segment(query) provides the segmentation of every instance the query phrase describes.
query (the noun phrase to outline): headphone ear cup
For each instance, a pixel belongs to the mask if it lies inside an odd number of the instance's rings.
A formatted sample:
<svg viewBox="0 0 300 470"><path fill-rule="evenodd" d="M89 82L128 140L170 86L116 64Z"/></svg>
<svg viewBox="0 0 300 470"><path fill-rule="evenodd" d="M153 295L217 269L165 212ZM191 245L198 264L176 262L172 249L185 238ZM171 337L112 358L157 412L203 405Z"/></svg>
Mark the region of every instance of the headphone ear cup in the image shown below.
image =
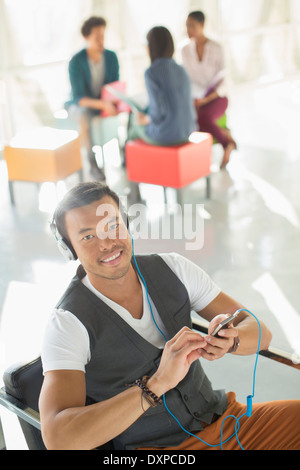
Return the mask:
<svg viewBox="0 0 300 470"><path fill-rule="evenodd" d="M56 240L57 246L60 252L67 261L72 261L77 259L77 255L72 246L71 246L62 238L57 229L56 224L53 217L52 221L50 224L50 229Z"/></svg>
<svg viewBox="0 0 300 470"><path fill-rule="evenodd" d="M66 243L63 239L57 239L57 245L59 250L63 256L67 261L72 261L77 259L77 255L76 254Z"/></svg>

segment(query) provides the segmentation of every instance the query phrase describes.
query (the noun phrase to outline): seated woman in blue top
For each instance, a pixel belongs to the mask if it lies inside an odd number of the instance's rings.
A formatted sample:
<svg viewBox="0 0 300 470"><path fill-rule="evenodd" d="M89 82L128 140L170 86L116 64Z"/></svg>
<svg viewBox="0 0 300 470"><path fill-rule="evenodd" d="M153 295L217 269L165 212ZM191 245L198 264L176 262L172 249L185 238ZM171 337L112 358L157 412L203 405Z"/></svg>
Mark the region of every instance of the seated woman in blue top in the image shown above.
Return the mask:
<svg viewBox="0 0 300 470"><path fill-rule="evenodd" d="M184 68L176 63L172 57L174 53L174 46L173 39L169 30L162 26L158 26L151 29L147 34L148 48L151 62L151 66L145 71L145 83L149 100L149 104L146 115L141 113L135 116L135 121L129 131L128 139L132 139L139 138L151 144L158 145L171 145L187 141L189 136L196 128L194 112L191 95L190 80Z"/></svg>
<svg viewBox="0 0 300 470"><path fill-rule="evenodd" d="M112 103L101 100L101 88L105 84L119 80L119 65L117 55L112 51L104 48L104 40L106 24L106 19L99 17L91 17L82 24L81 32L87 43L86 47L75 54L71 59L69 65L69 74L72 98L66 105L71 117L79 122L81 133L93 174L101 178L103 176L96 163L95 157L92 148L90 128L91 120L93 116L98 115L104 110L108 115L112 115L116 114L116 108Z"/></svg>

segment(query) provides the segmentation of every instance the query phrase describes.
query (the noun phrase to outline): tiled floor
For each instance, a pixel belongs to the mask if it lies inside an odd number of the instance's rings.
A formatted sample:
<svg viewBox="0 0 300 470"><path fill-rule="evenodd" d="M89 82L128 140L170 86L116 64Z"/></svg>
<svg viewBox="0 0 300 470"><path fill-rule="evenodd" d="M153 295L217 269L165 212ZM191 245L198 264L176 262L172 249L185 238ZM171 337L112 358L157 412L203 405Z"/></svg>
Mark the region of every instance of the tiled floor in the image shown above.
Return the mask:
<svg viewBox="0 0 300 470"><path fill-rule="evenodd" d="M147 219L151 229L158 226L158 232L152 232L152 239L142 239L136 230L135 252L152 252L177 251L203 267L221 287L227 293L241 302L268 324L273 334L272 345L294 354L294 360L300 352L300 298L299 294L300 276L300 192L299 188L300 154L298 142L300 81L298 77L289 81L254 90L246 89L235 90L232 94L228 119L238 144L226 171L215 171L212 177L212 195L210 200L205 200L205 183L200 180L183 190L184 217L177 211L173 191L169 192L169 210L174 211L169 223L172 229L185 220L186 235L194 233L194 240L176 239L173 233L166 237L162 229L168 217L161 188L141 186L141 192L147 203ZM29 359L38 354L43 327L49 311L73 274L75 265L66 263L58 252L48 227L57 194L53 185L43 185L41 192L34 184L19 183L15 185L16 206L12 207L9 200L5 162L0 161L0 321L0 370L20 359ZM300 398L300 372L261 357L259 362L256 399ZM217 363L205 365L215 387L233 388L241 401L250 392L254 358L233 358L231 356ZM107 182L122 195L126 196L128 185L125 170L109 157L107 152ZM63 191L77 181L77 176L72 176L57 189ZM214 168L218 167L220 148L214 147ZM23 445L12 440L11 446L16 449ZM198 249L189 249L187 243L193 242L192 247ZM192 208L192 215L187 211Z"/></svg>

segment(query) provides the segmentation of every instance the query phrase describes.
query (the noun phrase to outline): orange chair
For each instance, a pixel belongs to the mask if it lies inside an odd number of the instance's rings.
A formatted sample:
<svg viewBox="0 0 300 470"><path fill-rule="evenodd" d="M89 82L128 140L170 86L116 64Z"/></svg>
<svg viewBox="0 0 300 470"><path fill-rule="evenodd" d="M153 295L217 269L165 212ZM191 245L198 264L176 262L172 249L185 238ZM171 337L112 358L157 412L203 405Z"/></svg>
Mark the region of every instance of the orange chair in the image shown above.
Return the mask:
<svg viewBox="0 0 300 470"><path fill-rule="evenodd" d="M145 183L180 189L201 178L206 176L206 196L210 198L210 172L212 153L212 136L207 133L196 132L192 141L179 145L167 147L165 146L156 146L148 144L141 140L128 141L126 145L126 164L127 174L129 181L137 183Z"/></svg>
<svg viewBox="0 0 300 470"><path fill-rule="evenodd" d="M38 182L56 182L63 179L78 171L82 181L82 164L80 144L80 139L76 131L55 129L46 127L19 134L14 137L8 146L4 146L4 157L6 161L8 173L9 188L11 203L15 203L13 184L15 181Z"/></svg>

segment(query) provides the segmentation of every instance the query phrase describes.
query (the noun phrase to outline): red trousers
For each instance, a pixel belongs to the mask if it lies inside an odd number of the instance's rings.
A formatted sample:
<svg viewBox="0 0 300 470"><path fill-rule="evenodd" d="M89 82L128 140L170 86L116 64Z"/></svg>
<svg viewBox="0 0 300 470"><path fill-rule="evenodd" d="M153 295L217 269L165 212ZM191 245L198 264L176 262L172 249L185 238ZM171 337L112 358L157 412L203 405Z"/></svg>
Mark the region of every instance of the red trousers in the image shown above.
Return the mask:
<svg viewBox="0 0 300 470"><path fill-rule="evenodd" d="M300 400L283 400L263 403L253 403L253 407L251 417L245 416L241 418L238 436L241 445L244 450L300 450ZM221 443L221 431L222 423L227 416L232 415L238 418L246 412L247 405L239 403L235 400L235 394L232 392L228 392L228 407L225 413L221 417L211 424L206 426L200 433L196 434L204 441L212 445ZM179 446L160 449L161 450L220 450L220 446L214 447L209 447L195 437L190 436ZM224 423L222 443L234 433L236 421L233 417L228 417ZM235 436L223 445L223 450L240 450L241 448ZM144 449L158 450L154 447Z"/></svg>
<svg viewBox="0 0 300 470"><path fill-rule="evenodd" d="M197 113L197 117L199 128L201 132L207 132L211 134L225 149L228 144L228 139L224 131L220 128L216 122L218 118L222 116L225 112L227 108L228 104L228 99L225 97L219 97L207 104L199 108L196 108Z"/></svg>

